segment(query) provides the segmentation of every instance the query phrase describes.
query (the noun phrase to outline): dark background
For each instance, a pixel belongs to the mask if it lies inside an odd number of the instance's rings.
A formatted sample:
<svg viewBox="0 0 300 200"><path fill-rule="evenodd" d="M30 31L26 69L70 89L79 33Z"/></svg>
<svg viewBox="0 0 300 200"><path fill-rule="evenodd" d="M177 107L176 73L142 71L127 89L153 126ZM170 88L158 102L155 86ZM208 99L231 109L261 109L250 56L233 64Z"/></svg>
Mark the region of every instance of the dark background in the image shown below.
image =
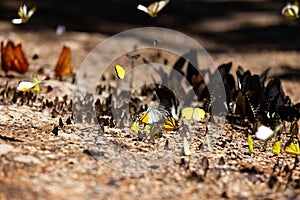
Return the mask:
<svg viewBox="0 0 300 200"><path fill-rule="evenodd" d="M159 14L157 18L151 18L145 13L136 9L138 4L147 5L154 1L146 0L101 0L97 1L85 0L37 0L35 1L26 1L29 7L37 6L37 11L32 18L29 24L25 25L27 29L36 30L55 28L58 24L62 24L66 26L68 31L75 31L96 32L111 35L133 28L147 26L157 26L174 29L196 37L200 37L220 45L216 48L208 49L212 52L221 52L230 50L244 52L244 51L267 50L300 50L300 37L299 20L287 21L281 15L281 10L287 1L274 0L266 1L253 0L243 1L223 1L217 0L213 1L189 0L170 0L170 2ZM21 1L9 0L2 0L0 3L0 19L9 21L13 18L17 18L17 10ZM243 22L228 30L221 31L217 32L201 26L201 22L222 19L222 26L233 26L234 20L242 20ZM275 23L264 26L259 25L260 21L267 20L269 16L276 16L280 20ZM251 17L262 14L265 16L253 21ZM240 19L238 13L244 13ZM23 25L16 27L22 29ZM231 16L238 16L235 18Z"/></svg>

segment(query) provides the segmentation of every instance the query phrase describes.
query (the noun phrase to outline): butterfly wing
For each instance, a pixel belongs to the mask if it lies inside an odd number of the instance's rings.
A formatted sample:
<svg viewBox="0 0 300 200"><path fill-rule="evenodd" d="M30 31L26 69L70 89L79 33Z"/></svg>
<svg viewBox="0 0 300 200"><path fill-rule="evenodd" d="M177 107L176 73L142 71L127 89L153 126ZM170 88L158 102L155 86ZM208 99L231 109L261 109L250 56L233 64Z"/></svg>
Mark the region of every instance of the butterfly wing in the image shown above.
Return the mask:
<svg viewBox="0 0 300 200"><path fill-rule="evenodd" d="M285 146L284 152L285 151L287 153L296 155L300 155L300 153L299 140L297 138L293 138L293 136L287 143Z"/></svg>
<svg viewBox="0 0 300 200"><path fill-rule="evenodd" d="M142 11L146 13L148 13L148 11L147 7L144 6L140 4L137 6L137 9Z"/></svg>
<svg viewBox="0 0 300 200"><path fill-rule="evenodd" d="M272 136L273 132L271 128L270 130L270 128L263 125L262 125L260 126L259 126L256 133L254 134L256 134L256 138L260 139L261 140L265 140Z"/></svg>
<svg viewBox="0 0 300 200"><path fill-rule="evenodd" d="M191 154L190 147L189 149L189 144L186 137L184 137L183 140L183 151L185 156L190 156Z"/></svg>
<svg viewBox="0 0 300 200"><path fill-rule="evenodd" d="M173 117L168 117L165 122L164 127L167 131L175 131L179 129L178 125L176 121Z"/></svg>
<svg viewBox="0 0 300 200"><path fill-rule="evenodd" d="M279 154L280 153L281 145L281 140L277 140L274 144L272 148L272 153L275 154Z"/></svg>
<svg viewBox="0 0 300 200"><path fill-rule="evenodd" d="M248 144L249 152L252 153L254 151L253 146L252 138L250 134L248 132Z"/></svg>
<svg viewBox="0 0 300 200"><path fill-rule="evenodd" d="M132 124L130 128L130 130L137 134L138 134L139 128L139 121L137 120L135 120Z"/></svg>
<svg viewBox="0 0 300 200"><path fill-rule="evenodd" d="M57 62L55 67L54 69L54 73L56 77L61 77L70 74L72 72L71 67L71 51L69 47L63 46L63 48Z"/></svg>
<svg viewBox="0 0 300 200"><path fill-rule="evenodd" d="M181 112L181 116L186 119L189 120L193 119L192 118L194 109L191 107L185 107L187 108L183 108Z"/></svg>
<svg viewBox="0 0 300 200"><path fill-rule="evenodd" d="M27 82L23 81L25 82L20 82L18 86L17 85L17 90L20 91L27 92L29 91L36 86L37 83Z"/></svg>
<svg viewBox="0 0 300 200"><path fill-rule="evenodd" d="M125 70L122 66L118 65L116 65L115 68L116 73L118 78L120 79L124 79L126 71Z"/></svg>
<svg viewBox="0 0 300 200"><path fill-rule="evenodd" d="M200 121L204 119L205 117L205 111L202 109L198 108L194 108L193 113L193 120L198 121Z"/></svg>
<svg viewBox="0 0 300 200"><path fill-rule="evenodd" d="M28 65L27 59L26 59L23 51L22 48L21 44L19 44L15 47L14 52L15 56L14 63L12 67L12 70L16 71L20 73L25 73L28 69L29 63Z"/></svg>

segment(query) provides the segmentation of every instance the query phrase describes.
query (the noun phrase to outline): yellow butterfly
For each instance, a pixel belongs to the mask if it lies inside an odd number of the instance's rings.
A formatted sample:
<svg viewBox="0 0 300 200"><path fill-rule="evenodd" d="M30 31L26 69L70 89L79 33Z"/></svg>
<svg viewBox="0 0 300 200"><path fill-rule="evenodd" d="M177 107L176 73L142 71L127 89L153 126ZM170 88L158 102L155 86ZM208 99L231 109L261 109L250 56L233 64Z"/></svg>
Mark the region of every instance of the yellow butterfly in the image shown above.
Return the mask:
<svg viewBox="0 0 300 200"><path fill-rule="evenodd" d="M122 66L118 65L116 65L115 68L116 73L119 79L124 79L126 71L125 70Z"/></svg>
<svg viewBox="0 0 300 200"><path fill-rule="evenodd" d="M28 10L26 4L24 3L20 5L18 12L18 17L20 18L16 19L13 19L12 22L14 24L18 24L27 23L32 15L35 13L36 9L36 7L34 7L30 10Z"/></svg>
<svg viewBox="0 0 300 200"><path fill-rule="evenodd" d="M288 3L283 7L281 12L285 19L295 19L299 18L299 5L298 1L294 1L294 2L292 5L290 2L286 2Z"/></svg>
<svg viewBox="0 0 300 200"><path fill-rule="evenodd" d="M169 2L169 0L160 0L162 1L158 1L151 4L147 7L144 6L140 4L137 6L137 10L138 9L142 11L144 11L144 12L149 14L149 16L153 17L157 17L158 12L164 8Z"/></svg>
<svg viewBox="0 0 300 200"><path fill-rule="evenodd" d="M167 131L176 131L180 128L179 127L176 121L173 117L167 117L165 122L164 127Z"/></svg>
<svg viewBox="0 0 300 200"><path fill-rule="evenodd" d="M251 135L248 133L248 144L249 152L252 153L254 151L252 139Z"/></svg>
<svg viewBox="0 0 300 200"><path fill-rule="evenodd" d="M296 155L300 155L299 139L298 139L297 135L294 136L293 134L290 139L286 144L284 150L287 153Z"/></svg>
<svg viewBox="0 0 300 200"><path fill-rule="evenodd" d="M202 109L198 108L186 107L187 108L183 108L181 112L181 116L186 119L189 120L194 119L192 120L198 121L203 120L205 117L205 111Z"/></svg>
<svg viewBox="0 0 300 200"><path fill-rule="evenodd" d="M281 139L279 140L277 140L274 144L272 148L272 153L275 154L279 154L281 149Z"/></svg>
<svg viewBox="0 0 300 200"><path fill-rule="evenodd" d="M130 128L130 130L137 134L138 134L139 128L139 121L137 120L135 120L132 124Z"/></svg>

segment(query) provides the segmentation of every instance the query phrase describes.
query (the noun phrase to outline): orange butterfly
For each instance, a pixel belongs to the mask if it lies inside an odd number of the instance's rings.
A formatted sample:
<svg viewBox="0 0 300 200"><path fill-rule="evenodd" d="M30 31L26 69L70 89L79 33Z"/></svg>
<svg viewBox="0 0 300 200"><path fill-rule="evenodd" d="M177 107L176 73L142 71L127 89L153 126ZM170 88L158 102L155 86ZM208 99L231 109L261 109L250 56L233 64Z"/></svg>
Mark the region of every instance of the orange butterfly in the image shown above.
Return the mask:
<svg viewBox="0 0 300 200"><path fill-rule="evenodd" d="M22 49L22 45L20 44L19 43L16 47L12 41L8 41L8 42L5 47L3 42L1 42L1 60L2 60L1 64L1 68L6 72L10 70L15 71L19 73L25 73L28 69L28 67L29 65Z"/></svg>
<svg viewBox="0 0 300 200"><path fill-rule="evenodd" d="M54 71L54 73L56 77L61 77L70 74L72 72L71 67L71 51L69 47L63 46L62 52L61 53L56 64Z"/></svg>

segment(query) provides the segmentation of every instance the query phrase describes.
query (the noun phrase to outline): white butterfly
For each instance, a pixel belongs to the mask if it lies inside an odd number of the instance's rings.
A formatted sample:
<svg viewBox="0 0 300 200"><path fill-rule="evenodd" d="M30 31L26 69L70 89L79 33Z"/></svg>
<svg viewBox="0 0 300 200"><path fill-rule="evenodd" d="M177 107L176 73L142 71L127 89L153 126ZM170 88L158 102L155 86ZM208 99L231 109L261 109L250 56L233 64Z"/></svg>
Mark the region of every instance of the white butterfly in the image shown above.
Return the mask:
<svg viewBox="0 0 300 200"><path fill-rule="evenodd" d="M27 10L27 7L25 3L21 4L19 8L18 13L19 18L17 19L13 19L12 22L14 24L18 24L27 23L32 15L33 15L36 10L36 7L34 7L30 10Z"/></svg>
<svg viewBox="0 0 300 200"><path fill-rule="evenodd" d="M155 2L151 4L147 7L144 6L140 4L137 6L137 10L138 9L145 12L146 13L147 13L152 17L156 17L158 13L161 10L169 3L169 0L160 0L162 1Z"/></svg>
<svg viewBox="0 0 300 200"><path fill-rule="evenodd" d="M280 131L281 131L284 126L284 123L279 124L281 125L276 126L275 130L274 131L270 128L266 126L262 125L258 127L257 132L254 134L256 134L256 138L260 139L261 140L266 140L271 138Z"/></svg>
<svg viewBox="0 0 300 200"><path fill-rule="evenodd" d="M32 82L23 81L25 82L20 82L18 86L17 85L17 90L20 91L26 92L32 89L38 84L41 82L32 83Z"/></svg>
<svg viewBox="0 0 300 200"><path fill-rule="evenodd" d="M166 118L164 114L158 110L155 109L151 107L148 107L147 111L145 111L143 115L140 119L140 121L141 121L146 124L151 124L155 123L160 122L164 123Z"/></svg>

